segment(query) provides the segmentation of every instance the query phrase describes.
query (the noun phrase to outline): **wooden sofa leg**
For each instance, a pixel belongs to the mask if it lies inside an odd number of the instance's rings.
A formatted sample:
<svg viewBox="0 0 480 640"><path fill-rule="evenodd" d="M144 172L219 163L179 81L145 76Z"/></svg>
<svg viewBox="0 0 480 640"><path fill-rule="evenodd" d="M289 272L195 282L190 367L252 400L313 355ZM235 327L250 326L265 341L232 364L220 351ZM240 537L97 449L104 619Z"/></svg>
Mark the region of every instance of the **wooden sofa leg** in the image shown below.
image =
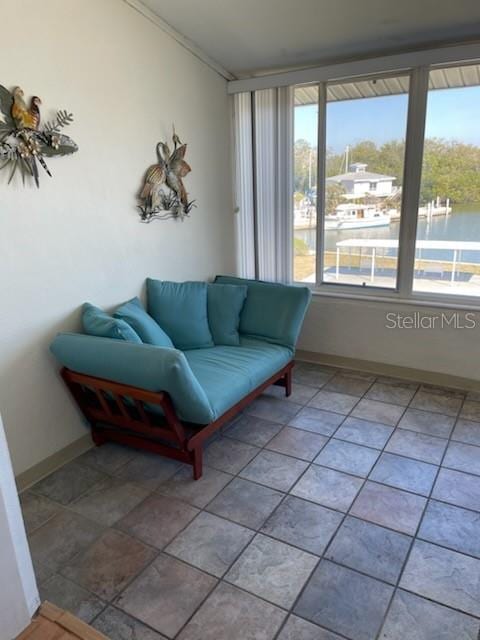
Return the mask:
<svg viewBox="0 0 480 640"><path fill-rule="evenodd" d="M91 432L91 436L93 441L96 446L100 446L106 443L107 442L107 438L99 431L92 427Z"/></svg>
<svg viewBox="0 0 480 640"><path fill-rule="evenodd" d="M292 369L291 369L285 373L285 392L286 398L290 396L292 392Z"/></svg>
<svg viewBox="0 0 480 640"><path fill-rule="evenodd" d="M193 475L195 481L201 478L203 470L203 450L201 445L193 450L192 454L193 462Z"/></svg>

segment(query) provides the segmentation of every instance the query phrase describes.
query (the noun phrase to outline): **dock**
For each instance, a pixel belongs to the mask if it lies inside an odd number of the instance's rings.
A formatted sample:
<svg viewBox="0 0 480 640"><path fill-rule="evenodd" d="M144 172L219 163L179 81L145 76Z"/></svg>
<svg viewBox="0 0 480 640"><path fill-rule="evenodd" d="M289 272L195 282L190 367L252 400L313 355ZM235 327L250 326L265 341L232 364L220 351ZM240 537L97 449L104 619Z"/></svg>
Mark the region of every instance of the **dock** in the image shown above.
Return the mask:
<svg viewBox="0 0 480 640"><path fill-rule="evenodd" d="M366 248L371 250L370 257L371 264L370 271L370 281L373 282L375 278L376 258L379 249L391 249L398 250L399 241L394 239L350 239L336 242L336 279L339 280L340 270L340 255L341 249L358 249L361 251ZM480 252L480 242L442 241L416 240L416 249L420 254L418 258L420 259L422 250L446 250L452 252L451 271L450 281L453 285L456 280L456 275L459 261L463 251L476 251Z"/></svg>
<svg viewBox="0 0 480 640"><path fill-rule="evenodd" d="M419 207L418 212L418 218L425 218L430 219L439 216L449 216L452 212L452 208L448 197L443 205L438 198L427 203L427 205ZM294 230L311 230L316 228L316 210L314 206L307 209L294 211ZM389 215L390 221L394 222L399 221L401 217L401 213L400 209L390 209L386 210L382 209L382 213Z"/></svg>

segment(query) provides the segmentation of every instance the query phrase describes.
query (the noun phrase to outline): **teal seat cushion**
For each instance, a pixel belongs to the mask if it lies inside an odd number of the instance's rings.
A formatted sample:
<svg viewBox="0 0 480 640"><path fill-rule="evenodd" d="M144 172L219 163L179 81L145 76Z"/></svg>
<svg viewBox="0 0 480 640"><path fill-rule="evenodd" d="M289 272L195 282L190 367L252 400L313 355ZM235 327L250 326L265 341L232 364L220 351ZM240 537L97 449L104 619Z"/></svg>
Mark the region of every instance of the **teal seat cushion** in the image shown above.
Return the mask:
<svg viewBox="0 0 480 640"><path fill-rule="evenodd" d="M138 297L129 301L118 307L113 315L116 318L123 320L134 329L143 343L172 348L174 347L172 340L151 316L147 313Z"/></svg>
<svg viewBox="0 0 480 640"><path fill-rule="evenodd" d="M215 283L244 285L248 287L248 293L240 316L240 334L255 337L269 342L286 346L293 349L296 344L311 297L311 293L308 287L250 280L229 276L216 276Z"/></svg>
<svg viewBox="0 0 480 640"><path fill-rule="evenodd" d="M82 322L84 330L87 334L93 336L123 340L136 343L142 343L141 339L132 327L128 323L123 320L114 318L99 308L89 303L83 304L82 318Z"/></svg>
<svg viewBox="0 0 480 640"><path fill-rule="evenodd" d="M208 322L207 309L207 282L187 282L181 283L161 281L147 278L147 308L148 312L170 337L176 348L181 350L213 347L213 341Z"/></svg>
<svg viewBox="0 0 480 640"><path fill-rule="evenodd" d="M254 339L241 337L239 347L225 346L190 350L183 353L177 349L78 334L59 334L49 348L63 366L80 373L117 382L152 391L165 391L169 393L177 413L182 420L198 424L206 424L216 419L286 365L293 358L293 351L288 348Z"/></svg>
<svg viewBox="0 0 480 640"><path fill-rule="evenodd" d="M293 358L293 351L286 347L249 338L240 337L240 346L217 346L206 349L185 351L185 356L195 377L204 391L212 408L215 419L221 415L285 366Z"/></svg>
<svg viewBox="0 0 480 640"><path fill-rule="evenodd" d="M207 294L208 321L214 344L219 345L238 346L240 341L239 334L240 315L247 293L247 287L242 285L218 284L214 283L208 285Z"/></svg>

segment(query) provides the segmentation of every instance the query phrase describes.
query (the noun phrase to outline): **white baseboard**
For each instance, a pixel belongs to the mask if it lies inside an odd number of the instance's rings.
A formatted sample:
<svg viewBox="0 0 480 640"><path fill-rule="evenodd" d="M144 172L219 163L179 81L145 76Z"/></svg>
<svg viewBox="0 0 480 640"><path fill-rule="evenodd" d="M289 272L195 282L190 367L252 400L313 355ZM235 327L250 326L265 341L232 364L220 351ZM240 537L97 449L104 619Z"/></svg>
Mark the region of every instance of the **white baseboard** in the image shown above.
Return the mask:
<svg viewBox="0 0 480 640"><path fill-rule="evenodd" d="M94 446L89 432L83 436L25 471L16 476L15 481L19 492L24 491L37 482L65 464L77 457Z"/></svg>
<svg viewBox="0 0 480 640"><path fill-rule="evenodd" d="M430 384L464 390L471 390L478 391L480 388L480 381L476 381L471 379L440 373L377 362L369 361L346 357L301 350L296 351L296 360L301 360L340 368L353 369L385 376L393 377L421 383Z"/></svg>

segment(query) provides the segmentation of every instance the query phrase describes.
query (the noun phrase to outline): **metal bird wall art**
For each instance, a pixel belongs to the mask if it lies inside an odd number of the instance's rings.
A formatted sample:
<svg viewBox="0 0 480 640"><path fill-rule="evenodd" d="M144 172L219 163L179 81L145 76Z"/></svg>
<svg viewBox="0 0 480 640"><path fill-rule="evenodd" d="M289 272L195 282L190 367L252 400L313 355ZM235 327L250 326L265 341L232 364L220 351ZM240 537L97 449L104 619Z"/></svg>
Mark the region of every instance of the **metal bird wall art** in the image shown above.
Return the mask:
<svg viewBox="0 0 480 640"><path fill-rule="evenodd" d="M156 146L157 163L152 165L147 169L144 179L144 183L139 195L139 206L141 222L150 222L155 219L166 219L173 218L183 220L192 210L195 201L189 201L187 192L183 183L183 178L191 171L191 167L184 159L186 153L187 145L181 142L173 127L172 141L173 145L173 153L166 142L158 142Z"/></svg>
<svg viewBox="0 0 480 640"><path fill-rule="evenodd" d="M50 178L51 173L45 161L46 157L62 156L74 153L78 150L76 143L69 137L61 133L62 129L73 122L73 115L65 111L57 111L55 119L41 125L41 113L40 109L42 102L38 96L32 96L29 107L26 103L23 90L19 87L14 88L12 93L0 84L0 171L4 169L11 170L8 181L9 185L19 169L24 185L26 177L33 179L37 187L40 187L39 174L39 164Z"/></svg>

